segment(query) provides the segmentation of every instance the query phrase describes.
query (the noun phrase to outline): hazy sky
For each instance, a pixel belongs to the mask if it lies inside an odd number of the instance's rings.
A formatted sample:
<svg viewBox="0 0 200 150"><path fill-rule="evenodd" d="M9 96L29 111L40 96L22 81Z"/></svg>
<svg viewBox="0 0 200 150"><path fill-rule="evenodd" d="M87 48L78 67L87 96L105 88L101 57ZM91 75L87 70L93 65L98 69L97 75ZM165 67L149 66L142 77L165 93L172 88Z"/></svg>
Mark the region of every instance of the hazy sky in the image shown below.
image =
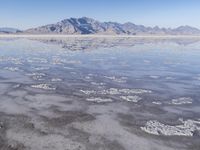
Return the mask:
<svg viewBox="0 0 200 150"><path fill-rule="evenodd" d="M15 27L20 29L24 29L50 23L54 23L66 18L73 17L80 17L84 16L91 17L98 20L103 21L115 21L123 23L128 21L132 22L136 24L143 24L149 26L153 26L157 25L163 27L176 27L180 25L189 25L200 28L200 0L0 0L0 27Z"/></svg>

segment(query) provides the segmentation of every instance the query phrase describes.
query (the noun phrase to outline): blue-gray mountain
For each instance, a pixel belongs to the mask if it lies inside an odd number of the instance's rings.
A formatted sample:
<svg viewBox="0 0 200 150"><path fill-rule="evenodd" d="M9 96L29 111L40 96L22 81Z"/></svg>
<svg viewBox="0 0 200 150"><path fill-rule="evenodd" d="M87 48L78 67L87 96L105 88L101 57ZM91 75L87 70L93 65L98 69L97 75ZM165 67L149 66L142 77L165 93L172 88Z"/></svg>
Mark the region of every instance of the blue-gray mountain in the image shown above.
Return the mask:
<svg viewBox="0 0 200 150"><path fill-rule="evenodd" d="M17 33L22 32L18 29L12 28L8 28L7 27L3 28L0 28L0 33Z"/></svg>
<svg viewBox="0 0 200 150"><path fill-rule="evenodd" d="M80 18L74 18L66 19L54 24L51 24L39 27L26 30L25 33L38 34L101 34L114 35L118 34L123 35L154 35L152 34L159 35L200 35L200 30L196 28L188 26L181 26L177 28L171 29L173 28L161 28L157 26L155 27L146 27L142 25L137 25L130 22L122 24L121 23L113 22L100 22L96 20L90 18L84 17Z"/></svg>

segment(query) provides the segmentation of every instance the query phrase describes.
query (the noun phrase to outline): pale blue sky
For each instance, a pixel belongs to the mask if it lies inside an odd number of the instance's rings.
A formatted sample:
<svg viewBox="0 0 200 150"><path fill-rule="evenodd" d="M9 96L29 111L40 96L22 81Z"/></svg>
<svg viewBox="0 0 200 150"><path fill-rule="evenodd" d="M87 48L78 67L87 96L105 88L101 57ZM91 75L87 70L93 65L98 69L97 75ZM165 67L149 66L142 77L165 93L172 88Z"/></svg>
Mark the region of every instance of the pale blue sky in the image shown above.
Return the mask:
<svg viewBox="0 0 200 150"><path fill-rule="evenodd" d="M38 26L50 23L54 23L66 18L73 17L80 17L85 16L93 18L102 21L116 21L122 23L130 21L136 24L141 24L149 26L174 27L181 25L189 25L200 28L200 0L0 0L0 27L15 27L20 29L24 29Z"/></svg>

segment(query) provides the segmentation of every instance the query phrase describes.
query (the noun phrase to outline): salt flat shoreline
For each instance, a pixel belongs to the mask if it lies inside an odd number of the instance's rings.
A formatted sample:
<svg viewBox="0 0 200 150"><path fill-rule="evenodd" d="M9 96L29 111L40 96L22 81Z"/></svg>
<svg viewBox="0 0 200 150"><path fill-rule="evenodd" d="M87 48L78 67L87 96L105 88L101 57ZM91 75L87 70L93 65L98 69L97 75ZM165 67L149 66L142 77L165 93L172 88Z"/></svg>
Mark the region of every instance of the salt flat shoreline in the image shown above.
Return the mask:
<svg viewBox="0 0 200 150"><path fill-rule="evenodd" d="M0 38L89 38L87 37L92 38L147 38L164 39L181 39L179 38L188 39L200 39L200 35L194 35L196 36L190 35L69 35L51 34L0 34Z"/></svg>

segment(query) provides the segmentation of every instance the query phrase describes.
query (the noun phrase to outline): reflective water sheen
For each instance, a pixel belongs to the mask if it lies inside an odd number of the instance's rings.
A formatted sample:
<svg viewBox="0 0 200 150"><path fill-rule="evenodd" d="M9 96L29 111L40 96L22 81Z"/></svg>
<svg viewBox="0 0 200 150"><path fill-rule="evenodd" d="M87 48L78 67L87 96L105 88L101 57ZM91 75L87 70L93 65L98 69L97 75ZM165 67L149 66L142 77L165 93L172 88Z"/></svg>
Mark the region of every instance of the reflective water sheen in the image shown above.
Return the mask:
<svg viewBox="0 0 200 150"><path fill-rule="evenodd" d="M57 38L52 39L42 38L32 39L18 38L8 39L0 38L0 139L0 148L9 150L13 149L62 150L100 150L104 149L109 150L131 150L134 148L138 150L160 149L165 150L173 150L177 149L188 150L199 150L200 144L200 71L200 41L197 39L160 39L112 38Z"/></svg>

